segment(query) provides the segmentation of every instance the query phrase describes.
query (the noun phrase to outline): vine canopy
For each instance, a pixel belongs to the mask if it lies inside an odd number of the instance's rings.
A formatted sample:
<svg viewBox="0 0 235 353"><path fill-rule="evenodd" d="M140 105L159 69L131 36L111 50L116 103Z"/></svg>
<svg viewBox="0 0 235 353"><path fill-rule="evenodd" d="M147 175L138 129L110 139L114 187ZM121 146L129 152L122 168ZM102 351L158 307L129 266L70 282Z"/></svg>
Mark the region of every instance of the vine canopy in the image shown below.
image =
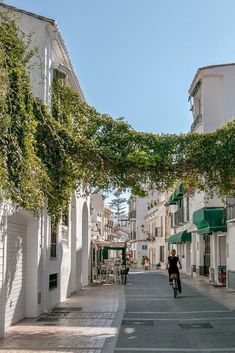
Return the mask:
<svg viewBox="0 0 235 353"><path fill-rule="evenodd" d="M187 188L199 188L224 195L233 193L235 188L235 121L230 122L214 132L200 134L192 133L179 135L142 133L136 131L122 119L112 119L108 114L101 114L80 99L79 94L71 89L65 80L57 80L53 82L51 96L51 110L33 95L28 74L28 65L30 58L34 53L29 49L28 38L17 30L16 23L2 16L0 27L0 138L0 181L1 199L8 198L19 205L28 209L39 210L47 200L50 212L56 214L66 207L73 190L79 188L101 187L103 189L117 188L122 189L130 188L133 193L140 194L150 188L165 190L182 181Z"/></svg>

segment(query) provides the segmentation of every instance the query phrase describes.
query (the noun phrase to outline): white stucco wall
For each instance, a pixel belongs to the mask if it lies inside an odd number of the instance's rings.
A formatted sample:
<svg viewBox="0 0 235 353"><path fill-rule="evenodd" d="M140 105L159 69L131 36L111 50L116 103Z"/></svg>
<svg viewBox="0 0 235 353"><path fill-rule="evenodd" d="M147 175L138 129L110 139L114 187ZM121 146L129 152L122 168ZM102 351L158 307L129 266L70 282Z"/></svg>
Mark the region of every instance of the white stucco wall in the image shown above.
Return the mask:
<svg viewBox="0 0 235 353"><path fill-rule="evenodd" d="M50 219L45 207L39 218L35 218L29 213L23 210L17 214L27 226L27 249L23 255L27 259L26 288L26 317L34 317L41 313L49 310L58 303L83 285L87 285L89 281L90 255L90 213L89 198L85 199L79 196L74 196L69 212L68 243L62 241L61 226L58 230L57 247L57 256L54 260L50 258ZM62 67L68 75L68 82L83 96L76 78L66 49L60 33L54 22L36 18L32 15L10 10L11 15L16 19L20 28L24 33L32 35L32 45L38 48L30 63L30 75L33 94L48 103L50 102L50 87L52 76L52 69ZM0 336L4 334L4 308L5 274L7 259L5 248L7 241L7 214L12 214L14 207L10 203L4 202L0 208L0 326ZM49 274L58 273L58 287L49 292Z"/></svg>
<svg viewBox="0 0 235 353"><path fill-rule="evenodd" d="M234 288L235 290L235 221L231 221L227 223L227 270L227 286L230 288Z"/></svg>
<svg viewBox="0 0 235 353"><path fill-rule="evenodd" d="M142 197L136 197L136 238L137 240L141 240L146 238L146 234L142 232L142 227L140 226L144 225L144 230L147 231L145 218L147 211L147 207L149 199L148 195L147 197L140 198Z"/></svg>
<svg viewBox="0 0 235 353"><path fill-rule="evenodd" d="M219 76L214 77L204 77L202 85L202 115L204 132L213 131L219 127L223 124L223 99L224 95L223 84L223 77Z"/></svg>

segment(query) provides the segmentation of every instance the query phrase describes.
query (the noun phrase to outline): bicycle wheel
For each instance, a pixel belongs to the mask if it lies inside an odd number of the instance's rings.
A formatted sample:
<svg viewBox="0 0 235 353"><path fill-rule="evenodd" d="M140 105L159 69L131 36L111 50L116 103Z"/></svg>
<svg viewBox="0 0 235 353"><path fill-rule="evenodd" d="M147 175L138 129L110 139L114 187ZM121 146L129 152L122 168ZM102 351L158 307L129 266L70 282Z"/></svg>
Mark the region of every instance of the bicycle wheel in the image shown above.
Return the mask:
<svg viewBox="0 0 235 353"><path fill-rule="evenodd" d="M178 297L177 296L177 288L178 290L177 285L176 279L173 279L173 285L172 286L174 294L174 298Z"/></svg>

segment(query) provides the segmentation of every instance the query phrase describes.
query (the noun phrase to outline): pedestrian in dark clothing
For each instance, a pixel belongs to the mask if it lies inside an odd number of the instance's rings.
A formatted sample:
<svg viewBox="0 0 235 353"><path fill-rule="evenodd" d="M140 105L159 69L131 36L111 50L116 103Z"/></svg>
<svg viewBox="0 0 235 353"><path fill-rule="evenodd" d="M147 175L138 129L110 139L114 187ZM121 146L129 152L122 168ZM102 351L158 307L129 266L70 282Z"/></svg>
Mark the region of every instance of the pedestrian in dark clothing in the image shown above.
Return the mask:
<svg viewBox="0 0 235 353"><path fill-rule="evenodd" d="M176 256L176 251L174 248L171 252L171 256L168 257L168 266L169 280L169 284L172 285L173 278L172 280L171 275L173 274L177 274L177 280L178 290L180 294L182 290L181 285L180 275L179 273L179 269L180 267L181 270L182 266L178 256ZM179 268L178 267L177 265L179 262Z"/></svg>

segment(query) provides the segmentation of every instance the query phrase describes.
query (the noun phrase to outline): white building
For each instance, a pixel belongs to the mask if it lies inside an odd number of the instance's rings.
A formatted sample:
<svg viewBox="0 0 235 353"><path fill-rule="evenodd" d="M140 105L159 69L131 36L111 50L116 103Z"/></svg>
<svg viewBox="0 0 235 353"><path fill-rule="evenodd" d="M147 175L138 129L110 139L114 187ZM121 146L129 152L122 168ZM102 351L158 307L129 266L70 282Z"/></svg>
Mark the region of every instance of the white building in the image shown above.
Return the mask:
<svg viewBox="0 0 235 353"><path fill-rule="evenodd" d="M169 200L169 205L175 205L175 210L172 215L177 221L173 220L173 225L176 235L169 239L169 243L175 243L179 254L184 264L184 271L188 273L191 266L192 275L202 275L209 276L209 282L216 284L224 284L225 276L219 272L228 270L227 283L229 287L235 287L235 264L233 248L234 248L235 225L234 220L234 211L230 211L230 216L226 226L226 205L223 200L216 197L211 198L203 192L196 192L192 195L185 190L177 197L177 189L171 196ZM226 64L224 65L216 65L200 68L197 72L193 80L189 90L189 99L191 103L191 110L193 114L193 123L191 127L191 132L209 132L214 131L222 126L229 121L234 119L235 113L235 103L234 99L235 87L235 64ZM231 203L230 209L234 210L234 199L230 199ZM181 213L182 220L179 224L177 216Z"/></svg>
<svg viewBox="0 0 235 353"><path fill-rule="evenodd" d="M105 198L103 194L98 192L96 193L91 194L91 236L92 240L97 240L108 241L112 240L112 238L114 234L113 213L111 209L107 203L105 203Z"/></svg>
<svg viewBox="0 0 235 353"><path fill-rule="evenodd" d="M131 254L137 268L141 268L142 256L146 256L150 258L152 254L152 242L147 240L148 236L147 224L145 218L147 210L149 200L148 196L143 198L134 196L131 196L128 203L129 203L129 241Z"/></svg>
<svg viewBox="0 0 235 353"><path fill-rule="evenodd" d="M92 194L91 195L91 236L93 240L106 240L104 237L104 211L105 197L100 193L94 193Z"/></svg>
<svg viewBox="0 0 235 353"><path fill-rule="evenodd" d="M192 227L193 201L190 205L190 196L181 184L176 189L168 198L165 205L166 210L168 219L168 223L171 236L169 238L169 230L167 240L169 246L168 250L168 257L171 249L175 248L179 257L181 261L182 267L182 271L190 275L192 274L192 267L191 263L192 251L192 234L190 228Z"/></svg>
<svg viewBox="0 0 235 353"><path fill-rule="evenodd" d="M149 256L151 264L155 265L161 263L161 268L165 268L166 266L168 254L168 243L166 243L167 236L169 232L169 221L167 215L167 211L165 206L167 199L167 192L160 192L153 190L149 193L148 210L145 218L147 225L147 237L150 247Z"/></svg>
<svg viewBox="0 0 235 353"><path fill-rule="evenodd" d="M0 208L0 336L3 336L7 327L26 317L31 318L48 311L59 302L64 300L73 292L89 282L90 241L89 226L90 213L89 208L89 199L83 199L74 192L72 196L68 211L68 215L64 215L63 221L56 230L50 228L50 219L45 208L39 216L35 216L26 210L18 208L9 201L3 202ZM33 56L30 74L32 87L34 95L38 97L48 104L50 103L50 89L53 76L59 74L65 76L72 87L79 92L80 96L84 99L80 86L75 74L63 39L55 21L47 18L0 3L0 11L6 12L15 19L21 31L27 34L32 34L32 42L38 49L37 55Z"/></svg>

